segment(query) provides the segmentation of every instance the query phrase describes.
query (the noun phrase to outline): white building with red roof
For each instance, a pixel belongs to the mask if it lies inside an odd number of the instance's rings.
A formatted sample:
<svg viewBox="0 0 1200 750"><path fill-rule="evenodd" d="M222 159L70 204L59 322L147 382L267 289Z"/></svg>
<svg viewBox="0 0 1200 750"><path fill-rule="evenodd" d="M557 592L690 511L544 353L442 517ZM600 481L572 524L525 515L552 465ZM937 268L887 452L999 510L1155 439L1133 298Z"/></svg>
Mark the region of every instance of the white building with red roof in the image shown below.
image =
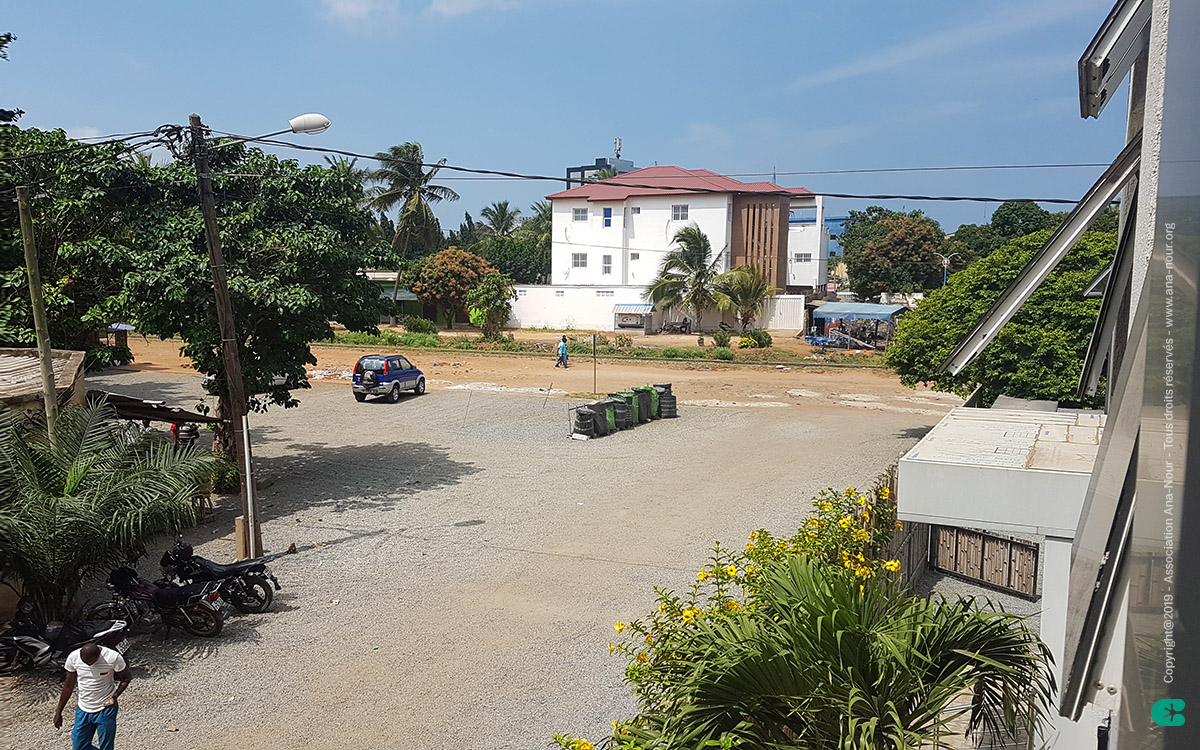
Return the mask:
<svg viewBox="0 0 1200 750"><path fill-rule="evenodd" d="M652 166L546 196L552 203L551 285L519 285L510 325L521 327L581 328L654 328L665 319L680 319L685 311L650 311L645 295L680 229L694 224L706 234L723 270L745 265L759 268L775 287L786 292L770 302L759 324L767 328L804 329L804 295L825 287L830 243L822 198L803 188L785 188L770 182L745 183L707 170L690 170L675 166ZM723 316L715 310L703 317L704 329L714 328Z"/></svg>

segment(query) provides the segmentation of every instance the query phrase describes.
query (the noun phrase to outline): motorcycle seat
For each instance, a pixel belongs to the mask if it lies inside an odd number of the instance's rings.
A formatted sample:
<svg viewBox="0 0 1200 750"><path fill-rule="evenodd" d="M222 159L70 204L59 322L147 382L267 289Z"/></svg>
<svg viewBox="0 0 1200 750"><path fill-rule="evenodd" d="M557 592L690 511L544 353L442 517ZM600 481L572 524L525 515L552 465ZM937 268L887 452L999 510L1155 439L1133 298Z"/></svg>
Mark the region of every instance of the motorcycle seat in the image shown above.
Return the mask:
<svg viewBox="0 0 1200 750"><path fill-rule="evenodd" d="M201 558L194 558L194 560L217 579L232 577L259 570L266 564L266 558L258 558L240 561L228 564L222 564Z"/></svg>

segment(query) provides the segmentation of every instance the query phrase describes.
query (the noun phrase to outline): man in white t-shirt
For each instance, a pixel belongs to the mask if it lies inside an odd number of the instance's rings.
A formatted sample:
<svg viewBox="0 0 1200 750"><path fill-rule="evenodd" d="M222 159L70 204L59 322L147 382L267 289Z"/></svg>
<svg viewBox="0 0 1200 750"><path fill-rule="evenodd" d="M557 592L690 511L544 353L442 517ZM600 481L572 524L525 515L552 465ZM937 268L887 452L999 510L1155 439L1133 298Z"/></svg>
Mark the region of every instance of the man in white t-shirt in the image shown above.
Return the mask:
<svg viewBox="0 0 1200 750"><path fill-rule="evenodd" d="M131 676L123 657L112 649L94 644L87 644L68 655L65 664L66 676L54 718L54 727L61 728L63 721L63 711L72 693L78 687L78 696L74 727L72 732L73 750L113 750L118 707L116 700L129 684ZM99 742L98 747L92 744L94 734Z"/></svg>

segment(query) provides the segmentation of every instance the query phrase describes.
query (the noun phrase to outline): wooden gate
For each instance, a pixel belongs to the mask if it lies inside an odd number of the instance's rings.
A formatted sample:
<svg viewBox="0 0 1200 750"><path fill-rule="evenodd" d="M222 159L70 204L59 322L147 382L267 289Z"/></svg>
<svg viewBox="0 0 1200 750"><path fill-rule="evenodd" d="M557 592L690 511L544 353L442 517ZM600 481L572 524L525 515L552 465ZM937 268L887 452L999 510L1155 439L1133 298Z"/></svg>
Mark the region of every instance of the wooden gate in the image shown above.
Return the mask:
<svg viewBox="0 0 1200 750"><path fill-rule="evenodd" d="M1038 549L1037 544L972 530L946 526L933 526L930 548L930 564L939 570L982 583L1029 598L1037 597Z"/></svg>

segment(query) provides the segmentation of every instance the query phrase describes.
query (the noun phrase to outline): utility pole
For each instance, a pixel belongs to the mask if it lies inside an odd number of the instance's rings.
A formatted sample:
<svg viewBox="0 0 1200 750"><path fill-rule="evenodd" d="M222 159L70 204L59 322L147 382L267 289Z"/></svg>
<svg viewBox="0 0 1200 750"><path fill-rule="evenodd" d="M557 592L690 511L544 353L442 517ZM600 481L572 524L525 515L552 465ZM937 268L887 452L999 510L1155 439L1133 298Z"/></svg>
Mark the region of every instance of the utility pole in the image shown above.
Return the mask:
<svg viewBox="0 0 1200 750"><path fill-rule="evenodd" d="M214 285L226 384L231 413L223 416L229 421L234 431L235 443L234 449L240 461L242 517L242 534L237 537L238 545L237 555L241 558L254 557L260 553L260 532L257 515L251 503L254 480L246 430L246 400L238 347L238 339L228 287L225 261L219 235L204 127L199 116L193 113L190 117L192 152L195 161L199 186L199 194Z"/></svg>
<svg viewBox="0 0 1200 750"><path fill-rule="evenodd" d="M53 367L51 346L45 309L38 257L35 242L33 222L29 201L29 186L18 186L16 190L20 224L30 291L32 313L38 347L48 436L53 443L55 439L55 429L58 413L58 397Z"/></svg>

